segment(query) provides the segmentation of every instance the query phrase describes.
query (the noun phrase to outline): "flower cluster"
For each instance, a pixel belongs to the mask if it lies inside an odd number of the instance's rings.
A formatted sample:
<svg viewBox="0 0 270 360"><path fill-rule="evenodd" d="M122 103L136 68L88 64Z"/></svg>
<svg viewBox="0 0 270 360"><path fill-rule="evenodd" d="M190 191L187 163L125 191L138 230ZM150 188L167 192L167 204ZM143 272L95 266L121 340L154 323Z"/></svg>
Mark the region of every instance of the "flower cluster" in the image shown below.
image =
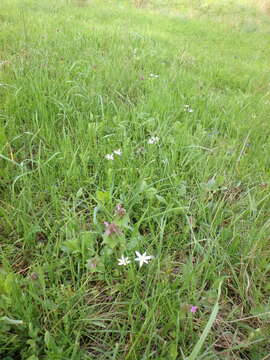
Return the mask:
<svg viewBox="0 0 270 360"><path fill-rule="evenodd" d="M141 254L137 251L135 251L136 256L135 261L137 261L139 263L139 267L141 268L143 264L148 264L149 261L155 257L151 255L146 255L146 252L145 252L142 254ZM123 256L119 259L118 260L118 265L123 266L121 265L125 266L129 264L130 262L129 258L122 255Z"/></svg>
<svg viewBox="0 0 270 360"><path fill-rule="evenodd" d="M156 144L160 139L160 138L156 136L157 137L153 136L150 138L149 137L148 144Z"/></svg>
<svg viewBox="0 0 270 360"><path fill-rule="evenodd" d="M116 155L121 156L122 154L122 150L120 149L116 149L118 150L114 150L113 153L109 154L107 154L105 155L105 159L110 160L114 160L114 155Z"/></svg>
<svg viewBox="0 0 270 360"><path fill-rule="evenodd" d="M105 155L105 159L113 161L115 159L115 155L120 156L122 155L122 151L121 149L117 149L110 153ZM147 141L148 144L153 145L157 144L160 140L161 139L157 136L151 136ZM145 150L144 147L141 147L135 152L139 153L143 152ZM194 111L191 109L190 109L190 110Z"/></svg>
<svg viewBox="0 0 270 360"><path fill-rule="evenodd" d="M117 204L115 208L115 215L120 216L118 217L122 217L126 215L126 211L122 205L121 204Z"/></svg>
<svg viewBox="0 0 270 360"><path fill-rule="evenodd" d="M106 226L105 234L106 236L110 236L114 234L119 235L121 234L121 230L116 224L107 222L104 222L105 228Z"/></svg>
<svg viewBox="0 0 270 360"><path fill-rule="evenodd" d="M193 313L195 313L198 309L198 307L193 305L190 307L190 312Z"/></svg>

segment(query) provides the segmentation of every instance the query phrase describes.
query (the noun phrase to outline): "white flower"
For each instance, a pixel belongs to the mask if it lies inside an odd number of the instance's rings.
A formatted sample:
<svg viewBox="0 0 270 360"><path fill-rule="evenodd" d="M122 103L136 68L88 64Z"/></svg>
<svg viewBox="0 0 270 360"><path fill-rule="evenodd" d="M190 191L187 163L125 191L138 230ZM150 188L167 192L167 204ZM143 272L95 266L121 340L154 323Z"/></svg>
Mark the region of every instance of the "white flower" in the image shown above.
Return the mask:
<svg viewBox="0 0 270 360"><path fill-rule="evenodd" d="M148 144L155 144L160 140L159 137L155 137L153 136L148 140Z"/></svg>
<svg viewBox="0 0 270 360"><path fill-rule="evenodd" d="M186 104L184 105L185 111L186 111L190 113L192 113L194 111L191 107L190 105Z"/></svg>
<svg viewBox="0 0 270 360"><path fill-rule="evenodd" d="M107 160L114 160L114 155L112 154L106 154L105 157Z"/></svg>
<svg viewBox="0 0 270 360"><path fill-rule="evenodd" d="M130 263L130 259L129 261L128 257L124 257L122 254L122 257L120 259L116 259L118 260L118 265L121 265L119 266L123 265L125 266L129 264Z"/></svg>
<svg viewBox="0 0 270 360"><path fill-rule="evenodd" d="M159 76L159 75L151 73L150 74L149 76L153 78L158 78Z"/></svg>
<svg viewBox="0 0 270 360"><path fill-rule="evenodd" d="M136 259L134 260L139 262L140 269L144 263L147 264L149 260L153 259L153 256L148 256L147 257L146 252L144 254L140 254L137 250L136 252L137 258L134 258Z"/></svg>
<svg viewBox="0 0 270 360"><path fill-rule="evenodd" d="M122 154L122 150L120 149L116 149L118 150L114 150L113 153L119 156L123 155Z"/></svg>

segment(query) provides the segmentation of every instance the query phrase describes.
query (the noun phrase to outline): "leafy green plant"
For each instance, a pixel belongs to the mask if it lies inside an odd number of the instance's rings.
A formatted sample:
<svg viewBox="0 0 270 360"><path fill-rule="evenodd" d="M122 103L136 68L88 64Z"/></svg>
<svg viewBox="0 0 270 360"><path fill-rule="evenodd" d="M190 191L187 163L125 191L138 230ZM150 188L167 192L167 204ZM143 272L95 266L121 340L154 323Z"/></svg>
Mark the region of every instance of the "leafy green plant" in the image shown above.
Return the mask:
<svg viewBox="0 0 270 360"><path fill-rule="evenodd" d="M218 0L152 0L136 8L131 1L1 0L0 23L0 327L0 358L30 360L100 359L153 360L183 359L188 356L196 360L224 358L261 360L269 356L269 140L269 43L268 36L270 19L253 6L253 0L222 1ZM217 289L222 278L224 283L217 304Z"/></svg>

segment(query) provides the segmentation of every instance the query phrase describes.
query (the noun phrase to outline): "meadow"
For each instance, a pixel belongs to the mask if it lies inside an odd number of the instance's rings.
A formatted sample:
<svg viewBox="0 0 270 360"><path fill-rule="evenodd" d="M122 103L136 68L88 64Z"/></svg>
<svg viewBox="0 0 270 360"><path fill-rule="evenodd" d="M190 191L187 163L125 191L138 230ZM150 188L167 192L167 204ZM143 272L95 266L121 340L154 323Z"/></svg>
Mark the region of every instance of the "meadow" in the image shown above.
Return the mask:
<svg viewBox="0 0 270 360"><path fill-rule="evenodd" d="M0 11L0 360L7 360L124 360L270 360L270 224L269 213L270 127L269 123L270 101L269 61L270 57L270 18L265 7L251 1L181 0L124 1L84 0L1 0Z"/></svg>

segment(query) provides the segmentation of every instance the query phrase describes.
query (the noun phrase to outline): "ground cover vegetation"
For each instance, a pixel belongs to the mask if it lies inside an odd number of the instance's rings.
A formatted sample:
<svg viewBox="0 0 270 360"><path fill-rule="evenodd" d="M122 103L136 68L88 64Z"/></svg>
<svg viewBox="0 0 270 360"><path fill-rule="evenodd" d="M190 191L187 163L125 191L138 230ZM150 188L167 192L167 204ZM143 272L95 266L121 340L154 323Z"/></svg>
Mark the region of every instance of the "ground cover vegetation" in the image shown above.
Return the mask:
<svg viewBox="0 0 270 360"><path fill-rule="evenodd" d="M269 176L269 65L270 51L269 42L270 22L266 6L258 7L254 2L180 1L126 1L0 0L0 343L0 358L7 360L108 359L157 360L234 359L265 360L269 358L270 319Z"/></svg>

